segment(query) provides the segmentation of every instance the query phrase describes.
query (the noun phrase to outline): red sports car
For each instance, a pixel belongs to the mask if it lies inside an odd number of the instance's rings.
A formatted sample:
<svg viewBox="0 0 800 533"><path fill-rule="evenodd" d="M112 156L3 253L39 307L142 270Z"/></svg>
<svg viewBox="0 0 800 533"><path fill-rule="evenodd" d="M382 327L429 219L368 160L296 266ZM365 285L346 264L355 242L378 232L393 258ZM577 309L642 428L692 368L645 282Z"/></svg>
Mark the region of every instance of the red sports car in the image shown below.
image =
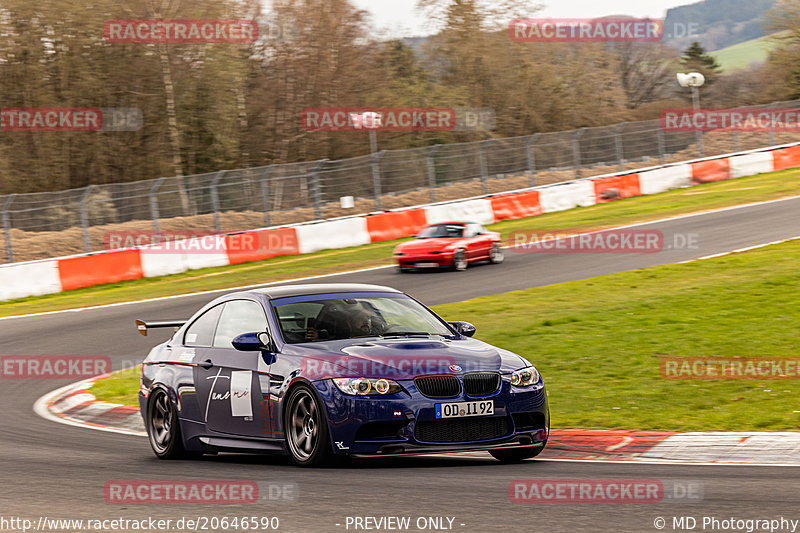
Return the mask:
<svg viewBox="0 0 800 533"><path fill-rule="evenodd" d="M492 263L501 263L504 257L501 245L501 238L500 234L486 230L482 225L470 222L447 222L428 225L413 240L399 244L394 251L394 257L397 261L399 272L405 272L416 269L448 267L457 271L465 270L470 263L486 260Z"/></svg>

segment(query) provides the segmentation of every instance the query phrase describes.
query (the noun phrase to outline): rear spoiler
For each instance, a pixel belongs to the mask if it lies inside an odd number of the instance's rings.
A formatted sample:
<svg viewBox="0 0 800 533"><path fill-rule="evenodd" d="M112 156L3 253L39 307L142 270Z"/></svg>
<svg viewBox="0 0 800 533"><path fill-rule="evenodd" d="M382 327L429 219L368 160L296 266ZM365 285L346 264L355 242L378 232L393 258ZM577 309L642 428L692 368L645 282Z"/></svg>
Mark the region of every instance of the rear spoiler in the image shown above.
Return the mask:
<svg viewBox="0 0 800 533"><path fill-rule="evenodd" d="M165 328L172 327L176 329L182 326L186 323L186 320L168 321L153 321L147 322L143 320L137 319L136 321L137 329L142 336L147 336L147 330L151 328Z"/></svg>

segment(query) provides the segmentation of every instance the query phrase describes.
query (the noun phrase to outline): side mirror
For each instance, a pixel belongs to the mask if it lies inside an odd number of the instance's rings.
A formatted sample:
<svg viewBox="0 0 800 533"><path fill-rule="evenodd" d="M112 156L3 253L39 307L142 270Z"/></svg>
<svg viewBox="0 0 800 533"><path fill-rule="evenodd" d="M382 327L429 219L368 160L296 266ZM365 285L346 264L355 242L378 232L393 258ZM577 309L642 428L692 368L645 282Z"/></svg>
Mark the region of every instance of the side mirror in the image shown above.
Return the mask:
<svg viewBox="0 0 800 533"><path fill-rule="evenodd" d="M450 325L460 334L467 337L471 337L475 334L476 330L475 326L468 322L460 321L455 322L450 322Z"/></svg>
<svg viewBox="0 0 800 533"><path fill-rule="evenodd" d="M232 344L234 348L240 351L254 351L271 350L272 342L268 332L262 332L260 333L245 333L240 335L233 339Z"/></svg>

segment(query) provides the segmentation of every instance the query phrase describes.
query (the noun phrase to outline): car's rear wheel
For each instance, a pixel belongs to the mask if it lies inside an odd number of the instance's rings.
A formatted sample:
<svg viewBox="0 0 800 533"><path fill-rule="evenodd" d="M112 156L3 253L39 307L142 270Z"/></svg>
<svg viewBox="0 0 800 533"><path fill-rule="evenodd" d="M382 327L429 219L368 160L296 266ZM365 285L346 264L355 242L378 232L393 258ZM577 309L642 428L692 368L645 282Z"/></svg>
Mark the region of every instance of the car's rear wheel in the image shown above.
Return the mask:
<svg viewBox="0 0 800 533"><path fill-rule="evenodd" d="M464 250L455 250L453 257L453 270L458 271L462 271L467 270L468 264Z"/></svg>
<svg viewBox="0 0 800 533"><path fill-rule="evenodd" d="M496 264L503 262L504 258L504 254L502 249L499 243L493 243L491 249L490 248L489 260L491 263Z"/></svg>
<svg viewBox="0 0 800 533"><path fill-rule="evenodd" d="M174 459L186 457L190 455L183 446L181 431L176 407L166 391L157 388L151 394L147 411L147 424L146 428L151 446L156 456L161 459Z"/></svg>
<svg viewBox="0 0 800 533"><path fill-rule="evenodd" d="M545 446L539 446L534 448L532 447L516 448L495 450L491 450L489 453L496 459L505 463L517 463L527 459L535 457L540 454L544 447Z"/></svg>
<svg viewBox="0 0 800 533"><path fill-rule="evenodd" d="M310 467L330 464L333 460L334 456L330 443L330 439L325 416L315 394L306 385L301 385L292 390L288 398L285 420L285 433L290 460L298 466Z"/></svg>

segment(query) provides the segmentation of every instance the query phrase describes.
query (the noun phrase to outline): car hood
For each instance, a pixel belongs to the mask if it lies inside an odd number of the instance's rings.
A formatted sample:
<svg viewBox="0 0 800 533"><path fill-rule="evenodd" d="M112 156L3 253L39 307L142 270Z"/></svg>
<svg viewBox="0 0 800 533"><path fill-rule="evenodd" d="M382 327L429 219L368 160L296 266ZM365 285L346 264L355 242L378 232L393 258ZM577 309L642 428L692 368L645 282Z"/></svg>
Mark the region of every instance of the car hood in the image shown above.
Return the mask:
<svg viewBox="0 0 800 533"><path fill-rule="evenodd" d="M529 364L519 356L511 352L497 348L476 339L451 339L432 337L425 338L367 339L360 341L334 341L293 345L290 350L303 355L300 374L310 380L325 379L336 377L383 377L391 379L410 379L424 375L459 374L475 371L497 371L509 373Z"/></svg>
<svg viewBox="0 0 800 533"><path fill-rule="evenodd" d="M418 252L425 252L442 250L451 245L457 245L460 239L454 238L426 238L424 239L417 239L400 244L395 248L395 252L409 253Z"/></svg>

